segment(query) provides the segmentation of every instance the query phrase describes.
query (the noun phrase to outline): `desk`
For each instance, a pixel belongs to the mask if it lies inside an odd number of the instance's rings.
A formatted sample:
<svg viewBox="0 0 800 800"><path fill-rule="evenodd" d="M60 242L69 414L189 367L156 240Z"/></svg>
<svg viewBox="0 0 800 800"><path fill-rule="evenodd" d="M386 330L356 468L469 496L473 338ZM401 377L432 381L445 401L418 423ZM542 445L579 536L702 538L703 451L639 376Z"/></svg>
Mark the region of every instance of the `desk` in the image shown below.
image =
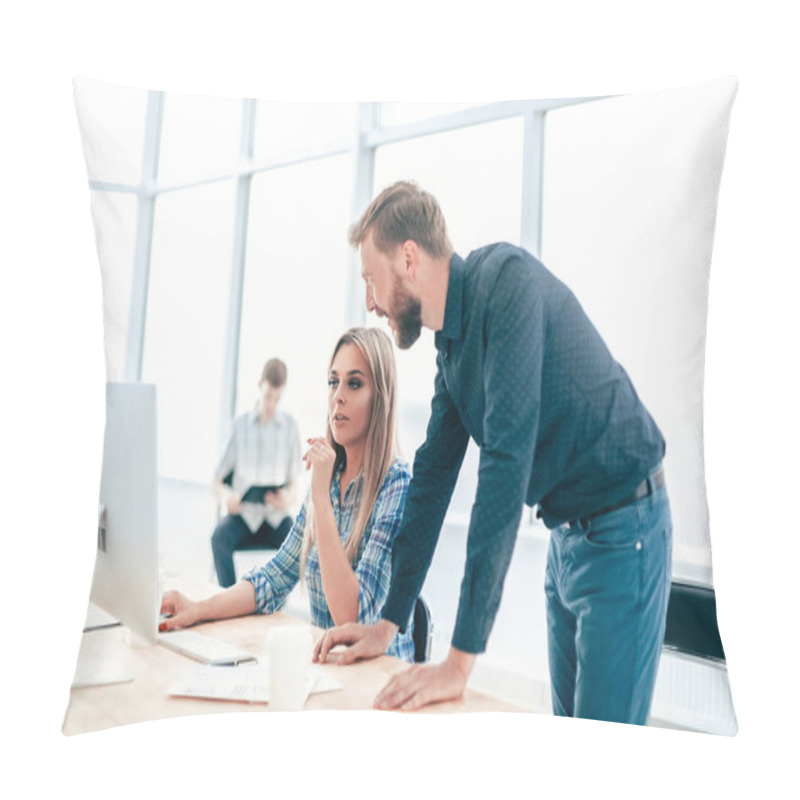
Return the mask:
<svg viewBox="0 0 800 800"><path fill-rule="evenodd" d="M189 715L232 712L270 711L270 704L254 704L168 696L167 690L197 663L160 645L134 645L125 645L133 680L129 682L72 689L62 731L68 735L100 730L131 723ZM374 698L392 676L408 668L408 664L393 657L384 656L346 666L330 664L313 666L342 684L343 689L311 695L304 706L304 710L371 710ZM270 615L253 615L195 625L199 632L234 644L261 658L266 657L268 631L278 626L308 624L286 614L279 613ZM433 705L414 713L449 713L487 711L525 711L518 707L483 693L468 689L461 699ZM195 599L220 591L218 587L187 581L173 581L171 585ZM87 632L84 636L105 637L109 647L120 647L120 628ZM322 632L314 629L315 638Z"/></svg>

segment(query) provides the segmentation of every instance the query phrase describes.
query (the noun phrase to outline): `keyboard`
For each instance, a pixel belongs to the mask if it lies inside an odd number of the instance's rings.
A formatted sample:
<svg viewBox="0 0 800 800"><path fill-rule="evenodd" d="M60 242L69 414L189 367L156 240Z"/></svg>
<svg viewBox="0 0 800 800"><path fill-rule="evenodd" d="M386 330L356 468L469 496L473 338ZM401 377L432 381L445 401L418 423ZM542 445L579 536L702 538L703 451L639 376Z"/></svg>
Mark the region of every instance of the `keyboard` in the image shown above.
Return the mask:
<svg viewBox="0 0 800 800"><path fill-rule="evenodd" d="M246 662L257 660L255 656L235 646L210 636L188 629L179 629L158 634L158 642L166 647L190 658L208 665L221 666L230 666Z"/></svg>

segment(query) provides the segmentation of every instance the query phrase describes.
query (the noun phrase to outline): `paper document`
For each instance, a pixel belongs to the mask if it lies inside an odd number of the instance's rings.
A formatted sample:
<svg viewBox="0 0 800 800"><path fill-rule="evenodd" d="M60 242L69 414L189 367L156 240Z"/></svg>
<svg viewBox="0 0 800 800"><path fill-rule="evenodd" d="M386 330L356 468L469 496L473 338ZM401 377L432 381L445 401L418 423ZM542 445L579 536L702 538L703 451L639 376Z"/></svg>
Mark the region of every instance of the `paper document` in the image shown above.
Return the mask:
<svg viewBox="0 0 800 800"><path fill-rule="evenodd" d="M189 671L174 685L166 693L172 696L176 696L257 703L269 703L269 693L270 671L267 663L234 667L198 666ZM307 682L307 695L341 689L342 685L324 674L312 668Z"/></svg>

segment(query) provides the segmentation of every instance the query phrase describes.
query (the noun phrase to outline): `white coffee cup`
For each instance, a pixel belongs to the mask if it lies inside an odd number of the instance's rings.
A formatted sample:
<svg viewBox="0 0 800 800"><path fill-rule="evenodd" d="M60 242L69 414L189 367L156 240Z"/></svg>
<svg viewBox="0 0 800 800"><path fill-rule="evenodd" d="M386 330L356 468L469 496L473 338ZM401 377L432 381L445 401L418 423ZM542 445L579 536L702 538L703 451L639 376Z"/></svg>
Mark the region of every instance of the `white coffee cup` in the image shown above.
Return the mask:
<svg viewBox="0 0 800 800"><path fill-rule="evenodd" d="M269 642L270 670L269 704L271 709L280 711L301 710L308 695L310 666L313 643L310 629L300 626L288 625L277 628L270 632Z"/></svg>

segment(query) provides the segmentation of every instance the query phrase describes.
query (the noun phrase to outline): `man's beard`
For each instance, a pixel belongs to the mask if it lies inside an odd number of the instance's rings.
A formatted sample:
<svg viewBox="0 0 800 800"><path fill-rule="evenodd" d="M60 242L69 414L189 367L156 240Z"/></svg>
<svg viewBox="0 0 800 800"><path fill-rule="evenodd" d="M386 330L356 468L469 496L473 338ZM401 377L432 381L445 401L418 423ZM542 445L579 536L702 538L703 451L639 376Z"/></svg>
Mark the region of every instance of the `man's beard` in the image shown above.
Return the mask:
<svg viewBox="0 0 800 800"><path fill-rule="evenodd" d="M396 325L395 336L397 344L400 349L409 349L417 340L421 333L421 305L418 299L413 297L402 286L398 280L394 288L394 297L391 316Z"/></svg>

